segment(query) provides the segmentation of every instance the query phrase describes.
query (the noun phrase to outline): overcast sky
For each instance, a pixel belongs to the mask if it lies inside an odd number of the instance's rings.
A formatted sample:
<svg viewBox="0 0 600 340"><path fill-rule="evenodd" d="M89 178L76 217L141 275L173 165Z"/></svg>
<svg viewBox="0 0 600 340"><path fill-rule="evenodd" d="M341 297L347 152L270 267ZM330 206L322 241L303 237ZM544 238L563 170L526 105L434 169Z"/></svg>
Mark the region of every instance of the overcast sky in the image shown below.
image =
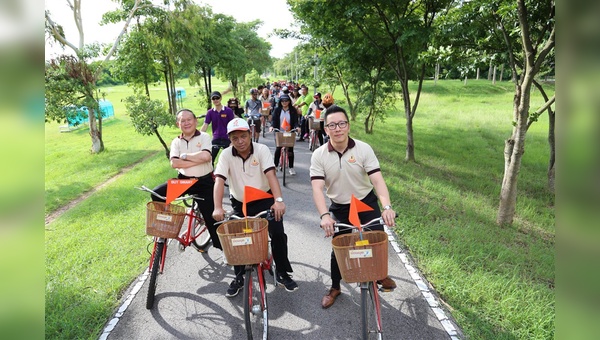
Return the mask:
<svg viewBox="0 0 600 340"><path fill-rule="evenodd" d="M258 34L272 44L271 56L280 58L291 51L298 42L290 40L285 40L274 37L269 38L268 34L275 28L291 28L293 19L285 0L195 0L195 2L209 5L215 13L222 13L232 16L239 22L246 22L258 19L263 20L263 25L258 29ZM113 42L122 28L123 24L99 26L99 23L103 13L117 8L116 4L109 0L82 0L82 14L86 44L94 42ZM67 39L77 46L79 37L74 22L72 13L65 0L45 0L45 9L50 11L53 20L64 27ZM46 60L63 53L59 47L53 47L46 43Z"/></svg>

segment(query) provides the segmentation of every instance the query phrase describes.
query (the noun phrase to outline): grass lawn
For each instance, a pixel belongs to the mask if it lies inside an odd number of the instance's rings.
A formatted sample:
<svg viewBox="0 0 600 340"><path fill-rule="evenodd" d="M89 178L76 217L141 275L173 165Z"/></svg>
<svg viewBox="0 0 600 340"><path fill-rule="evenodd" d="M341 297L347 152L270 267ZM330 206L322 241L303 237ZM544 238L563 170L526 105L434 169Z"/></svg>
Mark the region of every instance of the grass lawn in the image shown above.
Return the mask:
<svg viewBox="0 0 600 340"><path fill-rule="evenodd" d="M466 335L473 339L548 339L554 337L554 199L546 190L547 142L547 117L543 116L530 129L519 179L519 199L514 226L502 228L494 225L504 164L503 151L504 141L511 133L513 86L507 82L493 86L488 81L470 81L466 87L459 81L439 81L437 86L427 81L414 122L417 163L403 163L406 141L405 122L401 111L391 112L385 123L377 122L372 136L361 132L362 122L352 122L352 136L372 144L380 159L395 208L399 213L397 233L416 260L418 265L448 305ZM58 132L58 124L46 124L46 213L51 212L119 172L121 168L148 158L46 227L46 338L95 339L117 305L123 291L147 266L149 238L139 236L144 222L142 206L148 197L132 188L141 184L152 186L174 174L166 165L162 148L155 136L142 136L135 133L120 101L131 90L120 86L102 89L115 106L116 119L106 122L104 133L106 152L96 155L88 154L90 142L85 128L62 134ZM188 96L184 105L203 114L202 106L184 83ZM169 141L178 130L165 127L163 137ZM538 95L534 95L533 111L542 102ZM213 83L216 89L223 90L225 84Z"/></svg>

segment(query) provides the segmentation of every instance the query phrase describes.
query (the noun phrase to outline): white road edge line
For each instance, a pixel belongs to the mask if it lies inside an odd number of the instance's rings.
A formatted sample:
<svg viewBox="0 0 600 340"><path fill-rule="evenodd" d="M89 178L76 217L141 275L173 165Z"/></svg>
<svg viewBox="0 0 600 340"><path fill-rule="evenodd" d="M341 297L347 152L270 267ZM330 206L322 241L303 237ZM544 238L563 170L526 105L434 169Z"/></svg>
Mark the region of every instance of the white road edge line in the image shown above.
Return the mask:
<svg viewBox="0 0 600 340"><path fill-rule="evenodd" d="M388 236L388 240L397 255L398 256L425 299L437 318L440 322L452 340L459 340L460 338L457 330L446 314L446 312L441 308L438 300L434 294L430 291L428 283L422 276L416 268L411 265L407 255L403 252L395 238L394 233L386 226L384 226L386 232Z"/></svg>

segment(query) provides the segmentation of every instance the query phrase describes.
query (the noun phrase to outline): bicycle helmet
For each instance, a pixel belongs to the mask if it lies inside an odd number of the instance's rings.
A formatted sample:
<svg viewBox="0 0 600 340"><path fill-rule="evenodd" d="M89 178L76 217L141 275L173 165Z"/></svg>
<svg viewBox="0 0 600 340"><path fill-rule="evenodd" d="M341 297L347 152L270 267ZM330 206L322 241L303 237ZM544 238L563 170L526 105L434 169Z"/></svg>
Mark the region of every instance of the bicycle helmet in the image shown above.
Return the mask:
<svg viewBox="0 0 600 340"><path fill-rule="evenodd" d="M333 96L329 93L326 93L323 98L322 100L322 104L326 107L328 107L334 104L334 100Z"/></svg>
<svg viewBox="0 0 600 340"><path fill-rule="evenodd" d="M249 93L252 95L254 94L258 94L258 90L256 88L252 88Z"/></svg>
<svg viewBox="0 0 600 340"><path fill-rule="evenodd" d="M238 106L239 106L239 102L237 98L235 97L231 98L230 98L227 103L227 107L228 106L233 103L234 103Z"/></svg>

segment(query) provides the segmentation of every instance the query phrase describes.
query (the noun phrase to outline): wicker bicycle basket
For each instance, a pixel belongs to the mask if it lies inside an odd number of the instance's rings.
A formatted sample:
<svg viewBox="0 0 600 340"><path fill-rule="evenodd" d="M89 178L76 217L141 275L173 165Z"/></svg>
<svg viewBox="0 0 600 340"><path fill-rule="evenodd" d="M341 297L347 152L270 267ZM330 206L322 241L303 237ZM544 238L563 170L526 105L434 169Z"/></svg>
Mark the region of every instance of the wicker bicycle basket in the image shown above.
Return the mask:
<svg viewBox="0 0 600 340"><path fill-rule="evenodd" d="M315 120L314 118L310 120L310 123L311 129L316 130L321 130L321 124L320 126L321 121L319 120Z"/></svg>
<svg viewBox="0 0 600 340"><path fill-rule="evenodd" d="M355 242L360 240L359 233L354 233L339 235L332 240L332 244L337 261L343 280L349 283L375 281L387 277L388 265L388 237L386 233L382 231L369 231L363 233L363 239L369 241L368 245L355 246Z"/></svg>
<svg viewBox="0 0 600 340"><path fill-rule="evenodd" d="M294 147L296 139L296 133L294 132L276 132L275 134L275 138L276 146L279 147Z"/></svg>
<svg viewBox="0 0 600 340"><path fill-rule="evenodd" d="M176 238L181 228L186 215L186 210L183 206L167 204L160 202L156 202L152 201L147 203L146 224L146 234L148 235L165 238Z"/></svg>
<svg viewBox="0 0 600 340"><path fill-rule="evenodd" d="M217 233L222 246L228 265L242 265L257 264L267 259L268 255L268 220L259 218L246 218L248 219L232 220L224 223L217 228Z"/></svg>

